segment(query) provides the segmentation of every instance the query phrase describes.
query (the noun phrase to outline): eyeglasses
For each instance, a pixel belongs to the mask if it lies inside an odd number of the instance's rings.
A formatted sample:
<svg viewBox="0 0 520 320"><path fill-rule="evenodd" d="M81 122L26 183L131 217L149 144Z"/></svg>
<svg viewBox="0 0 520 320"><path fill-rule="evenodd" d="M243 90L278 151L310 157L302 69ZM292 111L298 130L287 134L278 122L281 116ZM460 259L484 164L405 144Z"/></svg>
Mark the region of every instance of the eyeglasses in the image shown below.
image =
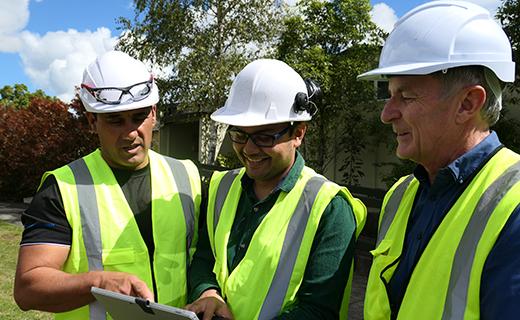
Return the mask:
<svg viewBox="0 0 520 320"><path fill-rule="evenodd" d="M149 96L152 90L153 82L153 76L151 76L149 80L142 82L126 87L109 87L93 88L81 83L81 87L85 89L98 101L107 104L113 105L121 103L124 95L128 96L124 102L129 101L127 100L138 101L143 100Z"/></svg>
<svg viewBox="0 0 520 320"><path fill-rule="evenodd" d="M243 144L247 143L247 140L250 139L256 146L261 147L273 147L276 141L289 131L292 127L292 125L285 128L279 132L272 135L270 134L257 133L249 134L236 128L229 129L228 132L230 138L234 143Z"/></svg>

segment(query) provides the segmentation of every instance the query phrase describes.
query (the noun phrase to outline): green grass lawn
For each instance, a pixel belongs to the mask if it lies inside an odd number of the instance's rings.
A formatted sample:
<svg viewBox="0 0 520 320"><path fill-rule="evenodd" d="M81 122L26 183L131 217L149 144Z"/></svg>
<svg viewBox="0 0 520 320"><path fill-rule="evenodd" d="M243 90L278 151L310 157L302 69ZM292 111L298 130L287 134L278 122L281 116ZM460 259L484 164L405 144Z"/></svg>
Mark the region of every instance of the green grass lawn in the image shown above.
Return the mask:
<svg viewBox="0 0 520 320"><path fill-rule="evenodd" d="M0 319L4 320L33 319L53 319L52 314L32 311L24 312L20 310L14 301L12 292L13 292L14 277L20 238L22 227L0 222L0 307Z"/></svg>

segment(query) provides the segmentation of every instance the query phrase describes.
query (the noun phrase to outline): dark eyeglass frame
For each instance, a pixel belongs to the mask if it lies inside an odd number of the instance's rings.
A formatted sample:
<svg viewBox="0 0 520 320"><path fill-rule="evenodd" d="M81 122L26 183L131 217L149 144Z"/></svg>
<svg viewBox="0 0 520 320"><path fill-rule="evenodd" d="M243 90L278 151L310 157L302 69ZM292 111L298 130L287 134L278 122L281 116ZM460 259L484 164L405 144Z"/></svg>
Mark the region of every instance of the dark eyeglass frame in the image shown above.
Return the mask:
<svg viewBox="0 0 520 320"><path fill-rule="evenodd" d="M124 94L128 94L132 97L132 101L139 101L143 100L148 97L151 93L154 79L152 75L151 75L149 80L141 82L125 87L107 87L93 88L85 84L81 84L81 88L86 89L96 100L105 104L114 105L121 103L121 99ZM103 90L117 90L122 91L117 101L112 101L100 98L97 93ZM145 95L136 98L130 91L133 87L144 84L146 84L149 92Z"/></svg>
<svg viewBox="0 0 520 320"><path fill-rule="evenodd" d="M294 127L293 125L289 125L277 133L273 134L255 133L249 134L237 128L233 127L228 130L228 134L232 142L239 144L246 144L249 139L258 147L273 147L278 140L285 135L288 131ZM259 142L258 138L270 139L271 143L265 143ZM233 136L234 133L240 134L245 138L241 139L237 139L237 136Z"/></svg>

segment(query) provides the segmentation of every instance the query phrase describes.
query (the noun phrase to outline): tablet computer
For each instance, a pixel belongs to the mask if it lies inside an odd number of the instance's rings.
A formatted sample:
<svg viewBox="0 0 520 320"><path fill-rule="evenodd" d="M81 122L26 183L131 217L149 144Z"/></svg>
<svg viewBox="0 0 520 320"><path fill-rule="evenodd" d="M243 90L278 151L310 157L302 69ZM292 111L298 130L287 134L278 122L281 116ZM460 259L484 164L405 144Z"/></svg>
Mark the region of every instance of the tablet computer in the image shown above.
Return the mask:
<svg viewBox="0 0 520 320"><path fill-rule="evenodd" d="M95 287L91 287L91 292L98 301L104 306L106 310L114 320L127 320L129 319L142 320L200 320L195 313L190 311L145 300L141 298L126 295Z"/></svg>

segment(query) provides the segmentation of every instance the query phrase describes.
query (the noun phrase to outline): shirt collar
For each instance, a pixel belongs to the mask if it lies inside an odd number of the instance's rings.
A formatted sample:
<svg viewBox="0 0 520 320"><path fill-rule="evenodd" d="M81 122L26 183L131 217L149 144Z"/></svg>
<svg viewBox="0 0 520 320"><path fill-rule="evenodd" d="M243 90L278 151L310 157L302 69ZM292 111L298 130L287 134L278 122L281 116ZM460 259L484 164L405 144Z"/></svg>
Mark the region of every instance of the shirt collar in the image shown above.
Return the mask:
<svg viewBox="0 0 520 320"><path fill-rule="evenodd" d="M475 172L495 151L498 148L502 145L495 131L491 131L491 134L470 150L452 162L447 166L441 169L436 176L434 184L437 185L444 185L447 183L454 183L463 184L467 179L472 177ZM429 183L428 173L422 165L418 165L414 171L414 175L422 185Z"/></svg>
<svg viewBox="0 0 520 320"><path fill-rule="evenodd" d="M296 151L296 155L294 163L287 175L281 179L277 186L273 189L272 194L276 193L279 189L285 192L288 192L292 190L298 180L298 179L305 164L305 162L299 151ZM253 186L254 180L250 178L247 174L244 174L241 180L242 188L248 192L253 190Z"/></svg>

